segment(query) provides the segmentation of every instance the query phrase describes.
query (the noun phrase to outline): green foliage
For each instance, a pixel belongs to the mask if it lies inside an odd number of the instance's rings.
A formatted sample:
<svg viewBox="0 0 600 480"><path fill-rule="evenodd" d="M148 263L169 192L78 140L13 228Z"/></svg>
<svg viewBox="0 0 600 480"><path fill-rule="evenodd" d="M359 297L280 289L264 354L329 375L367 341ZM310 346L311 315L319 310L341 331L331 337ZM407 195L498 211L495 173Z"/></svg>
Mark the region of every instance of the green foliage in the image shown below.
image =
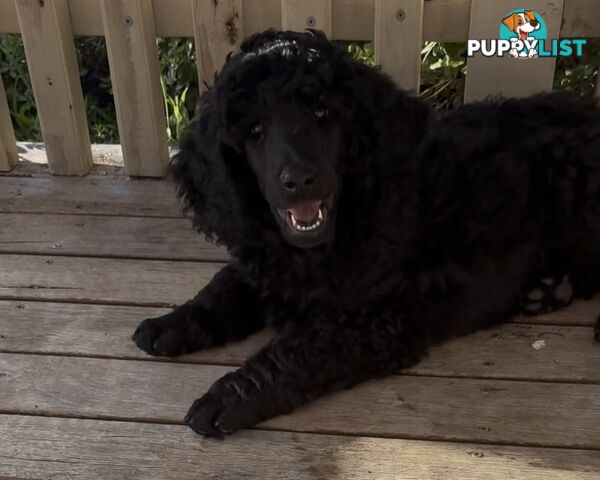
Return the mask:
<svg viewBox="0 0 600 480"><path fill-rule="evenodd" d="M166 130L170 141L178 141L193 115L198 98L198 83L194 45L190 38L172 38L157 40L161 71L161 86L167 119ZM92 141L96 143L117 143L119 139L108 61L104 37L79 37L75 40L80 68L80 73ZM421 96L438 109L453 109L462 103L467 65L464 43L425 42L422 51ZM19 140L41 141L41 134L21 37L17 35L1 34L0 39L0 73L3 78L16 135ZM591 95L595 87L600 56L600 39L591 39L581 58L571 57L558 58L554 88L570 90L586 95ZM365 42L353 43L344 42L345 47L354 58L370 65L375 65L373 44Z"/></svg>
<svg viewBox="0 0 600 480"><path fill-rule="evenodd" d="M161 65L161 84L165 109L167 113L167 133L170 140L175 141L179 139L193 116L198 99L199 90L194 45L191 39L184 38L158 39L159 56Z"/></svg>
<svg viewBox="0 0 600 480"><path fill-rule="evenodd" d="M106 45L103 37L76 37L75 42L80 70L80 74L91 140L94 143L119 143L119 134L117 125Z"/></svg>
<svg viewBox="0 0 600 480"><path fill-rule="evenodd" d="M421 96L433 104L435 108L442 109L454 108L462 103L462 97L464 90L464 81L466 69L466 44L454 43L426 42L422 48ZM375 65L374 49L372 43L362 42L360 43L350 43L346 45L347 50L354 59L372 66Z"/></svg>
<svg viewBox="0 0 600 480"><path fill-rule="evenodd" d="M432 104L437 109L445 110L454 108L462 104L464 89L466 69L466 44L458 43L426 42L421 52L422 56L421 83L420 95Z"/></svg>
<svg viewBox="0 0 600 480"><path fill-rule="evenodd" d="M119 137L106 47L104 37L77 37L75 41L91 139L95 143L119 143ZM192 39L158 39L157 44L161 68L161 83L166 112L168 118L166 128L170 141L178 140L193 114L198 97L198 85L193 44ZM0 39L0 70L4 83L17 139L23 141L41 141L41 133L22 41L19 35L1 34Z"/></svg>
<svg viewBox="0 0 600 480"><path fill-rule="evenodd" d="M0 37L0 71L6 92L9 108L18 140L25 140L40 141L41 137L39 124L30 80L26 64L23 44L20 36L3 34Z"/></svg>
<svg viewBox="0 0 600 480"><path fill-rule="evenodd" d="M442 110L452 109L462 104L467 68L466 43L425 42L422 51L422 62L420 96L428 101L435 109ZM582 57L558 57L554 81L554 89L574 91L582 95L593 95L598 76L598 70L600 63L600 39L589 39ZM348 44L348 51L354 58L374 66L374 56L372 44L368 43Z"/></svg>
<svg viewBox="0 0 600 480"><path fill-rule="evenodd" d="M600 61L600 39L590 39L583 50L583 56L579 58L575 57L559 57L557 60L557 67L554 82L554 88L557 89L574 91L584 95L592 95L595 89Z"/></svg>
<svg viewBox="0 0 600 480"><path fill-rule="evenodd" d="M346 48L349 54L356 60L367 64L371 66L375 66L375 61L374 48L372 43L368 42L364 42L360 43L348 43Z"/></svg>

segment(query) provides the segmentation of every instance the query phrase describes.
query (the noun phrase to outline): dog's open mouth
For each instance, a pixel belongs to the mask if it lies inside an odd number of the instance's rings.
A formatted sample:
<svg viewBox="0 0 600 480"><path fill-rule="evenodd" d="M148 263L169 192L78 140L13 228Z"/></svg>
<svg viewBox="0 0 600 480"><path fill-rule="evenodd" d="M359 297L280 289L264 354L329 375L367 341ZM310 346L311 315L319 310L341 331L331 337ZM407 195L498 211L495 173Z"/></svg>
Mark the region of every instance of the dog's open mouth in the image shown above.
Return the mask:
<svg viewBox="0 0 600 480"><path fill-rule="evenodd" d="M308 201L306 202L302 202L290 208L285 212L287 217L288 225L294 230L298 232L308 232L316 230L325 222L326 209L323 201Z"/></svg>
<svg viewBox="0 0 600 480"><path fill-rule="evenodd" d="M290 237L303 238L319 238L328 228L332 214L333 196L323 200L307 200L298 202L285 209L277 209L281 222Z"/></svg>

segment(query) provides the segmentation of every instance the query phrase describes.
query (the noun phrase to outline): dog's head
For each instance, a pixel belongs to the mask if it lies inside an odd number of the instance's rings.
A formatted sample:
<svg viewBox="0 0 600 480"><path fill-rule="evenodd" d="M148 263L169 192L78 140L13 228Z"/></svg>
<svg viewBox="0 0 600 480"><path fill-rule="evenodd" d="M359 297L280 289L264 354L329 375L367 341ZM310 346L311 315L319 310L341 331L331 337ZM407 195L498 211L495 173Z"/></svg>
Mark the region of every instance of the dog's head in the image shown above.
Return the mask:
<svg viewBox="0 0 600 480"><path fill-rule="evenodd" d="M343 199L359 193L358 185L369 183L377 168L372 159L378 141L377 124L386 121L385 112L393 110L397 116L405 107L410 124L406 129L406 135L424 121L426 114L420 107L418 120L413 120L411 99L397 90L389 79L367 66L355 63L342 48L328 41L322 33L315 31L301 33L269 31L254 36L243 43L239 52L231 56L215 80L215 85L201 98L200 113L172 166L182 194L194 211L198 228L205 233L216 236L230 247L256 240L263 242L279 238L296 247L307 248L330 242L335 236L338 217L350 218L348 206L359 199ZM384 130L399 139L393 128L384 125ZM368 211L355 211L352 215L368 215Z"/></svg>
<svg viewBox="0 0 600 480"><path fill-rule="evenodd" d="M536 19L534 11L525 11L521 13L513 13L502 20L505 25L518 36L520 40L526 40L530 33L541 28L540 22Z"/></svg>

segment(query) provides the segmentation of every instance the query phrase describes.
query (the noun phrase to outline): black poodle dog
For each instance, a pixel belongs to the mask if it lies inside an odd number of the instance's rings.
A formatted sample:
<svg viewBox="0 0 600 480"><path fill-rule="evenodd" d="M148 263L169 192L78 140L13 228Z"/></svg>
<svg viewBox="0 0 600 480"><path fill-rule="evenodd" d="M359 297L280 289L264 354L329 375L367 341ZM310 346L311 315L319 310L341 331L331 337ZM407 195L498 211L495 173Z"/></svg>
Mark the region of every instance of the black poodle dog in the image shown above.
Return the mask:
<svg viewBox="0 0 600 480"><path fill-rule="evenodd" d="M600 290L600 109L594 101L559 92L522 99L494 100L465 106L440 119L433 120L425 103L396 88L389 78L375 69L353 61L346 52L315 30L302 33L269 31L251 37L230 57L212 86L201 98L198 115L172 164L172 172L198 231L226 245L233 258L196 297L167 315L142 321L132 339L150 355L172 356L237 341L271 324L277 331L275 338L237 370L222 377L191 408L184 421L197 432L218 437L292 410L322 395L415 365L432 344L507 320L523 309L536 313L568 304L573 296L590 296Z"/></svg>

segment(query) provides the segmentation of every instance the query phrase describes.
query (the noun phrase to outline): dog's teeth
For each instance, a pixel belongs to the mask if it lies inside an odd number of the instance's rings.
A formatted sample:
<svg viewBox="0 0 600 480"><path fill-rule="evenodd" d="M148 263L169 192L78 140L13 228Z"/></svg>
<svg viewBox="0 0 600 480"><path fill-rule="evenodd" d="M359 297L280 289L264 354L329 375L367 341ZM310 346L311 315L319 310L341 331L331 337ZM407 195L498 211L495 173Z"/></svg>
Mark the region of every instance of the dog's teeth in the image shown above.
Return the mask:
<svg viewBox="0 0 600 480"><path fill-rule="evenodd" d="M299 224L296 218L290 213L289 214L292 227L297 231L304 232L310 231L314 230L320 226L324 220L324 214L322 209L319 209L317 217L314 220L314 222L308 225L303 225Z"/></svg>

